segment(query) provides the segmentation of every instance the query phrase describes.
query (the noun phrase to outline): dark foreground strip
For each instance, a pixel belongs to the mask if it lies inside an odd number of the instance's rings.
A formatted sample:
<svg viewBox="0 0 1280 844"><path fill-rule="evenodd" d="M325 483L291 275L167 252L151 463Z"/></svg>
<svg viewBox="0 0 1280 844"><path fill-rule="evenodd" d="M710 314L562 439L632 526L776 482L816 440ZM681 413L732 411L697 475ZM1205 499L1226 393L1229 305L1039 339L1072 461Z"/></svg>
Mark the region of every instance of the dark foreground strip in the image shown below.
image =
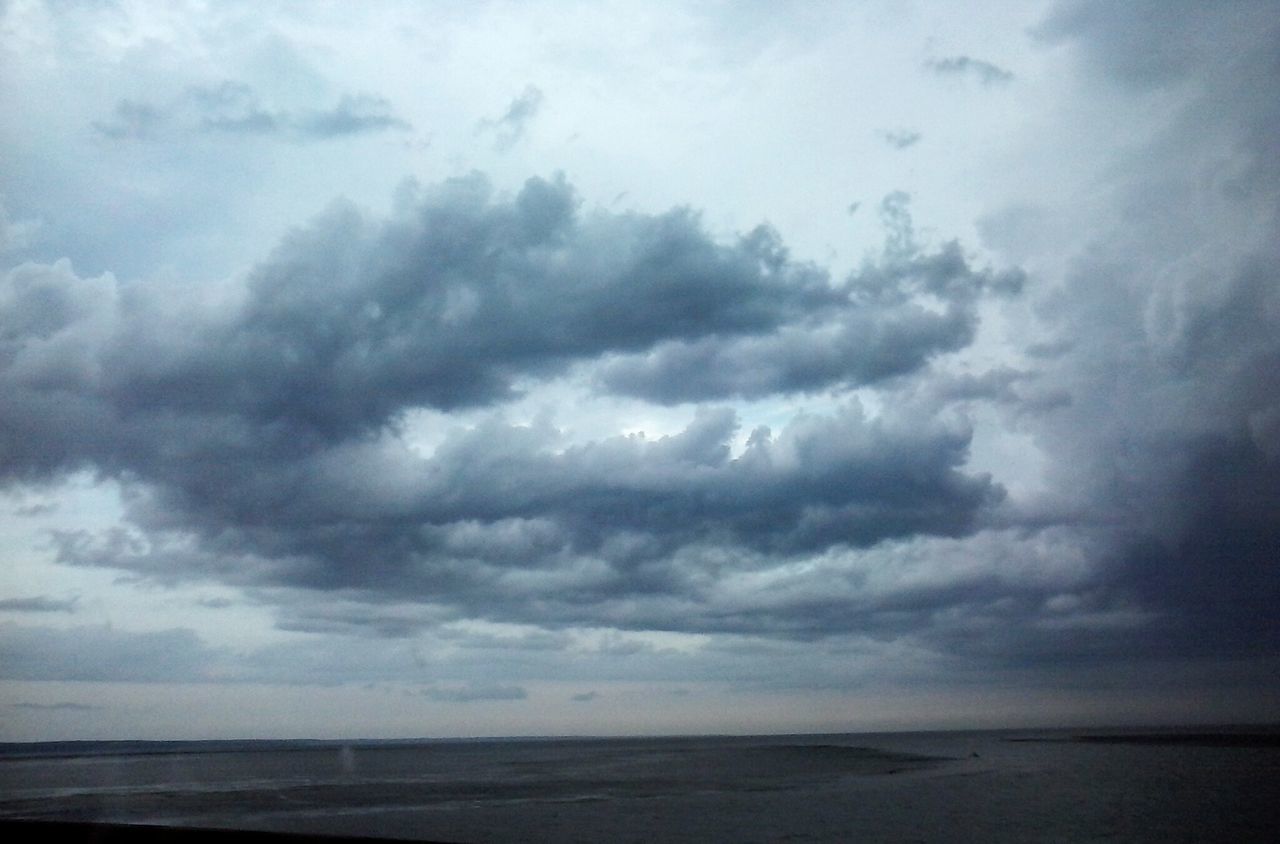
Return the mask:
<svg viewBox="0 0 1280 844"><path fill-rule="evenodd" d="M323 836L231 829L189 828L170 826L6 819L0 821L0 841L49 841L84 842L88 844L233 844L357 844L384 844L395 839L342 836ZM419 844L447 844L443 842L419 842Z"/></svg>

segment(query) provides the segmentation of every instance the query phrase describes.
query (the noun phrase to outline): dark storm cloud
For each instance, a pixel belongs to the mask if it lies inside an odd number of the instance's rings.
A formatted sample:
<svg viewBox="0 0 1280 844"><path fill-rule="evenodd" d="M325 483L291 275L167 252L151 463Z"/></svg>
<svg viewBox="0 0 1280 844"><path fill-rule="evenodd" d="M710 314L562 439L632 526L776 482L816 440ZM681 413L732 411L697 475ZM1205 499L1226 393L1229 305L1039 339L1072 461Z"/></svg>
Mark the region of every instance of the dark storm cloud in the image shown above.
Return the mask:
<svg viewBox="0 0 1280 844"><path fill-rule="evenodd" d="M1124 637L1134 651L1155 655L1280 655L1280 567L1280 315L1280 102L1274 95L1280 84L1280 21L1269 4L1069 3L1040 28L1041 36L1073 48L1085 73L1112 86L1109 94L1143 99L1159 88L1176 106L1143 148L1112 163L1120 225L1101 228L1074 263L1064 290L1041 304L1051 333L1040 345L1039 378L1070 396L1046 411L1034 427L1051 446L1053 480L1060 488L1084 490L1079 516L1107 539L1099 553L1098 589L1153 614L1142 633Z"/></svg>
<svg viewBox="0 0 1280 844"><path fill-rule="evenodd" d="M1119 585L1148 604L1176 611L1167 623L1168 633L1178 647L1212 653L1226 649L1243 654L1280 654L1280 629L1275 609L1280 601L1280 574L1276 571L1280 552L1280 467L1245 437L1215 437L1208 441L1181 444L1186 450L1171 492L1179 512L1179 526L1162 540L1135 538L1124 561Z"/></svg>
<svg viewBox="0 0 1280 844"><path fill-rule="evenodd" d="M819 268L789 260L776 235L762 228L728 246L711 241L693 213L680 209L659 216L594 214L579 218L572 191L563 181L531 180L513 201L494 203L485 180L475 177L448 182L393 222L378 226L343 204L291 237L251 277L245 301L233 311L214 312L176 305L182 291L76 277L67 264L19 266L5 276L0 306L5 314L3 378L16 398L4 415L12 434L0 459L1 472L41 471L82 460L145 471L159 441L168 441L215 476L232 459L285 460L387 425L406 407L454 408L490 404L514 397L516 378L553 375L573 363L613 354L601 382L633 394L694 398L818 389L833 384L856 384L913 371L935 354L965 346L975 325L975 304L984 293L1017 289L1020 275L973 270L953 243L930 255L916 249L900 199L887 200L884 213L898 227L884 261L835 286ZM700 396L676 382L690 357L725 361ZM781 357L758 376L742 370L774 351Z"/></svg>
<svg viewBox="0 0 1280 844"><path fill-rule="evenodd" d="M975 78L984 85L1006 84L1014 79L1014 73L989 62L962 55L929 60L925 66L938 75L967 76Z"/></svg>
<svg viewBox="0 0 1280 844"><path fill-rule="evenodd" d="M955 242L925 256L909 246L852 275L841 289L850 306L812 315L807 321L784 326L769 334L734 338L715 337L664 342L645 354L616 356L601 367L598 378L613 391L668 404L705 399L735 397L757 398L781 393L815 391L838 385L867 385L920 370L932 357L970 345L978 324L976 302L986 293L1009 294L1022 288L1022 273L973 269Z"/></svg>
<svg viewBox="0 0 1280 844"><path fill-rule="evenodd" d="M451 436L429 460L372 444L337 455L257 469L257 475L217 487L219 505L238 514L194 510L171 491L133 510L142 532L59 533L60 562L129 569L165 580L214 576L244 584L362 590L376 604L379 595L420 598L414 612L363 605L285 611L280 624L288 629L404 636L449 616L450 611L545 623L591 623L687 629L734 627L696 608L721 575L835 547L869 548L889 539L919 535L964 536L973 530L985 509L999 502L1002 492L986 477L963 474L969 431L934 423L869 421L854 407L835 417L799 419L776 437L759 428L742 456L730 459L728 444L736 423L731 411L705 411L680 435L654 439L619 437L557 451L555 432L492 422ZM165 519L206 535L201 549L165 542Z"/></svg>
<svg viewBox="0 0 1280 844"><path fill-rule="evenodd" d="M643 354L615 355L600 368L598 378L613 391L668 404L705 399L736 397L757 398L781 393L815 391L836 386L863 386L920 370L932 357L968 346L978 324L976 305L985 295L1011 295L1020 291L1025 279L1019 270L999 272L972 267L957 243L949 243L930 253L922 252L915 240L905 194L893 193L880 203L880 216L890 231L889 242L879 262L866 264L838 287L845 307L812 310L808 316L769 333L730 338L722 336L668 341Z"/></svg>
<svg viewBox="0 0 1280 844"><path fill-rule="evenodd" d="M23 598L0 599L0 612L74 612L76 600L58 600L43 596Z"/></svg>
<svg viewBox="0 0 1280 844"><path fill-rule="evenodd" d="M1250 41L1264 41L1272 36L1276 23L1275 8L1267 2L1207 3L1190 0L1142 0L1121 4L1091 1L1062 3L1048 19L1034 30L1034 34L1048 43L1069 43L1081 50L1089 61L1086 69L1117 83L1141 89L1159 87L1191 78L1204 78L1207 68L1230 57L1227 50Z"/></svg>
<svg viewBox="0 0 1280 844"><path fill-rule="evenodd" d="M129 485L132 526L96 534L63 530L53 535L61 562L127 568L163 582L205 577L244 586L357 591L368 606L283 613L286 629L405 637L454 613L552 623L653 624L673 629L723 626L710 612L688 610L724 573L840 548L864 548L916 536L964 536L975 529L1003 494L988 477L964 472L971 432L964 423L892 413L868 420L855 403L828 417L801 417L781 431L753 430L745 453L730 456L738 421L731 409L702 408L683 432L663 438L615 437L565 448L549 425L517 426L495 417L449 434L431 457L421 457L394 436L403 411L420 406L444 409L502 403L526 385L578 366L599 368L596 383L663 401L729 396L759 397L861 384L918 371L932 357L970 342L982 298L1018 289L1021 275L973 269L955 244L925 253L914 242L903 196L890 196L881 210L892 231L884 257L836 285L818 268L790 260L776 235L762 228L730 244L714 242L687 209L659 215L580 213L566 183L532 179L515 198L495 200L483 179L472 176L410 198L391 222L375 224L344 204L294 234L252 274L235 304L196 306L181 288L77 277L68 264L19 266L0 286L0 383L9 399L0 408L0 473L31 482L90 466ZM390 595L414 596L419 613L376 607ZM712 360L716 368L695 378L689 354Z"/></svg>
<svg viewBox="0 0 1280 844"><path fill-rule="evenodd" d="M94 123L94 128L106 138L117 139L151 140L172 132L253 136L277 136L299 141L328 139L388 130L408 130L410 125L395 115L389 102L383 98L364 94L343 96L333 108L292 110L273 108L263 103L253 88L243 83L226 81L216 85L189 87L178 96L161 104L129 99L119 101L109 118Z"/></svg>
<svg viewBox="0 0 1280 844"><path fill-rule="evenodd" d="M501 151L509 149L523 137L528 126L541 109L544 99L542 91L535 86L529 84L522 93L511 102L502 116L498 118L481 120L477 126L477 131L492 134L495 148Z"/></svg>

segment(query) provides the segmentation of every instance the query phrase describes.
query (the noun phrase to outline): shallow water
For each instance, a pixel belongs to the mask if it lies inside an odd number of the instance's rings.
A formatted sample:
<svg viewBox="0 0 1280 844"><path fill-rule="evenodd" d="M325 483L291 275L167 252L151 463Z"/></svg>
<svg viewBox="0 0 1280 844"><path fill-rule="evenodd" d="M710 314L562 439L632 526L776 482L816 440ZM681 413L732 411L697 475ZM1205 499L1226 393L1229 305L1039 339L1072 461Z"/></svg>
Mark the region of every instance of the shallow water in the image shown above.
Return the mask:
<svg viewBox="0 0 1280 844"><path fill-rule="evenodd" d="M47 749L52 755L0 758L0 817L32 817L463 841L1081 841L1270 841L1280 826L1280 746L1264 741L1221 746L1156 742L1077 742L1067 733L984 732L762 737L432 742L388 744L282 743L80 745Z"/></svg>

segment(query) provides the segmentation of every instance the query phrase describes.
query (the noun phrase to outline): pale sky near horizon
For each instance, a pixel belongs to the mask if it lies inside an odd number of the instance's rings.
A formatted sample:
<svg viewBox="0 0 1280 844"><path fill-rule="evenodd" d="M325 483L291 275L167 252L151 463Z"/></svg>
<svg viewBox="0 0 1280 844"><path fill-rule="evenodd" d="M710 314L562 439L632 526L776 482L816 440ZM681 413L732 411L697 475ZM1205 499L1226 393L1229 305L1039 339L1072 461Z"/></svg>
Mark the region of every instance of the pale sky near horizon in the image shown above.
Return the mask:
<svg viewBox="0 0 1280 844"><path fill-rule="evenodd" d="M774 2L176 3L0 1L0 686L0 740L778 732L1279 720L1280 674L1280 6L1272 2Z"/></svg>

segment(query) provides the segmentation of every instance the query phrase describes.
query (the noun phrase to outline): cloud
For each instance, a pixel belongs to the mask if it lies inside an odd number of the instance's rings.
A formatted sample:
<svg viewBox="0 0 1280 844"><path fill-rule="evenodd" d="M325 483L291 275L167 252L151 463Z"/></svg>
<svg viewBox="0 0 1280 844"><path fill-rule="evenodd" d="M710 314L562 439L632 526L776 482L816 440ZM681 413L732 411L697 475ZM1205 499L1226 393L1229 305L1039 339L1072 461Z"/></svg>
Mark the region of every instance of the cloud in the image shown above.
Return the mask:
<svg viewBox="0 0 1280 844"><path fill-rule="evenodd" d="M505 701L524 700L528 696L524 687L513 685L464 685L462 686L428 686L419 691L420 695L434 701L450 703L466 703L488 701Z"/></svg>
<svg viewBox="0 0 1280 844"><path fill-rule="evenodd" d="M130 99L121 99L116 105L108 119L94 122L93 127L103 136L113 139L150 140L168 123L169 117L159 106Z"/></svg>
<svg viewBox="0 0 1280 844"><path fill-rule="evenodd" d="M763 228L729 245L714 242L686 209L659 215L577 215L572 189L563 181L530 180L514 200L494 203L484 179L472 177L443 184L403 218L378 226L342 204L288 240L253 273L239 307L216 312L181 304L182 288L123 284L110 277L79 279L66 263L22 265L6 273L0 293L8 358L1 377L21 398L5 414L17 436L0 462L0 472L12 473L84 461L137 463L157 440L179 435L191 448L240 449L244 458L275 459L266 452L317 449L385 427L405 408L423 406L444 409L491 404L516 397L515 379L554 375L573 363L611 357L600 382L628 393L678 397L683 358L710 355L730 363L700 397L818 389L842 383L863 383L916 369L934 354L963 347L971 335L978 296L1017 288L1019 275L972 270L954 243L929 256L910 245L909 217L886 261L834 286L817 267L790 261L776 236ZM756 383L741 369L777 348L787 355ZM832 338L854 353L847 362L823 348ZM200 434L194 441L179 429L198 418ZM640 371L633 356L653 354ZM885 205L896 216L904 213L896 201Z"/></svg>
<svg viewBox="0 0 1280 844"><path fill-rule="evenodd" d="M812 308L807 319L782 326L769 333L732 337L718 336L667 341L642 354L611 355L596 373L600 382L613 391L666 404L709 399L746 398L873 384L921 370L935 356L965 348L973 339L978 322L977 305L984 297L1013 295L1020 291L1025 278L1018 269L1000 272L972 267L956 242L947 243L932 253L924 253L915 242L906 193L893 193L881 202L880 214L891 235L880 262L868 262L837 288L846 306L832 309ZM776 255L785 256L782 246L765 230L752 234Z"/></svg>
<svg viewBox="0 0 1280 844"><path fill-rule="evenodd" d="M63 629L21 626L11 623L0 623L0 679L28 681L109 681L132 682L196 681L213 678L217 656L191 630L179 629L140 633L125 632L106 627L82 627Z"/></svg>
<svg viewBox="0 0 1280 844"><path fill-rule="evenodd" d="M492 133L495 149L501 151L508 150L522 139L529 125L541 109L544 99L542 91L535 86L529 85L510 104L501 117L494 119L484 119L477 124L477 132Z"/></svg>
<svg viewBox="0 0 1280 844"><path fill-rule="evenodd" d="M428 190L389 223L372 222L343 204L293 235L250 274L242 294L199 305L179 286L78 277L67 263L19 265L0 284L0 383L12 399L0 407L0 476L33 481L88 466L130 485L129 525L98 533L63 529L52 534L60 562L127 569L163 582L208 578L239 586L355 591L359 602L283 609L279 622L286 630L405 637L457 614L557 625L576 623L683 629L723 627L714 610L688 612L737 566L782 566L834 548L862 549L919 536L963 537L980 528L1004 495L989 477L964 471L972 431L963 419L890 412L870 419L854 400L829 415L800 417L777 432L757 428L737 457L738 416L730 408L702 406L682 432L664 437L615 436L565 447L552 424L517 425L494 412L447 433L429 457L414 452L397 434L400 416L411 409L497 406L576 365L600 388L670 402L840 389L907 375L972 340L979 302L1018 289L1021 275L974 269L955 243L927 253L915 244L904 195L890 196L880 209L892 232L883 256L837 284L815 266L791 261L777 236L764 228L729 243L715 242L687 209L658 215L581 213L565 181L531 179L515 197L495 200L483 178L469 177ZM420 598L413 608L387 606L389 596Z"/></svg>
<svg viewBox="0 0 1280 844"><path fill-rule="evenodd" d="M0 201L0 255L20 252L28 248L36 238L40 230L41 225L39 220L28 219L16 220L12 219L4 203Z"/></svg>
<svg viewBox="0 0 1280 844"><path fill-rule="evenodd" d="M278 629L298 632L346 635L384 639L410 639L423 630L437 627L443 621L451 620L453 614L441 611L436 607L413 602L397 601L391 596L385 601L347 600L336 597L328 598L311 595L304 601L282 603L276 623Z"/></svg>
<svg viewBox="0 0 1280 844"><path fill-rule="evenodd" d="M50 704L45 704L25 702L21 702L10 705L16 709L39 712L81 712L98 711L105 707L71 702L61 702Z"/></svg>
<svg viewBox="0 0 1280 844"><path fill-rule="evenodd" d="M811 314L808 320L779 327L768 334L665 341L644 354L612 355L599 369L598 378L609 390L666 404L709 399L754 398L779 394L819 391L839 386L863 386L919 371L935 356L962 349L972 342L978 324L977 303L988 294L1016 293L1024 282L1020 271L995 272L973 268L954 241L932 254L920 254L908 241L903 249L887 251L884 262L865 266L840 288L849 306ZM881 210L897 208L893 199L888 199Z"/></svg>
<svg viewBox="0 0 1280 844"><path fill-rule="evenodd" d="M59 508L58 502L37 502L29 504L20 505L13 508L13 514L21 516L38 516L56 512Z"/></svg>
<svg viewBox="0 0 1280 844"><path fill-rule="evenodd" d="M244 515L178 507L170 495L137 506L134 517L143 525L157 512L169 523L211 538L198 546L163 527L103 534L58 533L59 560L68 564L113 566L163 579L217 576L232 582L326 589L342 586L388 597L421 597L410 613L359 604L341 610L311 605L300 619L286 613L281 624L293 630L340 632L366 627L381 636L402 636L441 620L441 609L537 624L593 623L684 629L714 623L684 606L700 580L709 589L738 566L749 569L838 547L869 548L887 540L918 535L963 536L973 531L1002 493L988 478L961 472L970 432L935 423L868 421L855 405L836 416L800 419L775 436L760 428L741 457L729 458L728 442L737 422L729 410L702 412L682 434L659 438L618 437L556 451L555 431L492 422L450 435L431 458L415 457L402 447L359 449L301 464L258 465L253 476L219 489L222 500ZM378 480L395 471L408 484L390 497ZM263 494L286 477L293 479L284 498ZM376 565L352 566L350 560L376 561Z"/></svg>
<svg viewBox="0 0 1280 844"><path fill-rule="evenodd" d="M914 131L902 129L904 130L886 131L880 134L888 145L898 150L904 150L914 145L920 141L922 137L921 133Z"/></svg>
<svg viewBox="0 0 1280 844"><path fill-rule="evenodd" d="M936 74L954 76L968 76L976 79L985 86L1010 83L1014 78L1014 73L989 62L963 55L928 60L925 66Z"/></svg>
<svg viewBox="0 0 1280 844"><path fill-rule="evenodd" d="M1193 14L1186 23L1142 10L1108 16L1105 5L1069 4L1042 31L1118 104L1160 87L1166 124L1132 123L1132 142L1098 169L1107 185L1070 228L1037 201L989 221L990 244L1013 244L1051 279L986 267L957 244L920 245L903 194L880 204L890 239L883 252L843 279L793 257L767 227L733 239L714 238L693 210L623 214L583 208L565 179L535 179L507 197L476 175L417 191L386 221L341 203L285 239L230 295L202 298L178 284L79 275L66 263L18 265L0 284L0 471L9 482L45 481L85 466L128 487L128 524L112 532L59 532L55 546L62 563L114 567L163 582L208 579L271 593L281 628L406 647L424 632L463 618L519 622L559 635L578 625L804 640L866 636L991 665L1146 655L1275 654L1280 434L1276 221L1280 219L1274 27L1258 26L1260 12ZM686 422L669 436L601 436L571 443L549 418L517 424L503 410L563 377L596 393L668 406ZM281 113L234 86L202 92L177 110L134 104L120 112L144 136L207 120L200 132L281 132ZM1037 447L1047 492L1012 497L969 463L990 418ZM1035 339L1012 361L983 344L984 317L1022 296ZM818 394L828 408L780 426L747 428L729 402L787 403ZM992 85L1012 80L1011 72L965 55L931 61L929 70ZM514 143L537 112L539 97L523 96L485 129ZM411 449L400 433L417 408L435 410L430 454Z"/></svg>
<svg viewBox="0 0 1280 844"><path fill-rule="evenodd" d="M598 698L599 694L595 691L586 692L573 694L570 699L573 702L577 702L581 703L590 702Z"/></svg>
<svg viewBox="0 0 1280 844"><path fill-rule="evenodd" d="M1111 206L1098 206L1084 246L1072 259L1063 287L1036 304L1044 322L1035 367L1038 382L1068 397L1026 420L1049 449L1051 486L1080 492L1073 511L1096 538L1102 593L1153 614L1142 636L1125 634L1135 651L1156 654L1280 654L1280 630L1273 610L1280 598L1280 519L1280 429L1274 425L1280 392L1280 253L1274 235L1280 215L1280 111L1274 96L1280 72L1272 57L1280 25L1263 6L1206 7L1202 5L1071 3L1063 5L1038 32L1071 51L1080 71L1116 98L1143 97L1158 87L1168 96L1168 113L1158 125L1133 127L1145 142L1109 161ZM1020 219L1031 241L1061 222L1051 219Z"/></svg>
<svg viewBox="0 0 1280 844"><path fill-rule="evenodd" d="M388 130L407 130L411 128L410 124L395 116L388 101L383 98L367 95L345 96L332 108L327 110L302 112L296 119L297 131L302 135L310 138L323 139Z"/></svg>
<svg viewBox="0 0 1280 844"><path fill-rule="evenodd" d="M92 124L100 134L109 139L142 141L193 134L207 135L275 136L297 141L323 140L389 130L408 130L412 126L396 115L386 99L366 94L343 96L332 108L291 110L274 108L264 104L251 86L241 82L225 81L216 85L190 86L176 97L164 103L125 99L118 102L109 117Z"/></svg>
<svg viewBox="0 0 1280 844"><path fill-rule="evenodd" d="M998 155L1032 146L971 196L954 180L919 198L931 221L1010 195L980 226L985 252L916 235L905 193L879 203L888 243L847 275L794 257L767 226L731 238L711 232L738 212L721 176L703 173L710 212L620 213L582 203L565 178L533 179L507 195L477 175L404 190L387 218L338 201L233 279L207 281L245 258L223 226L276 195L277 151L251 139L308 142L314 156L330 137L384 137L409 127L387 99L341 93L307 67L288 75L288 90L334 90L331 99L272 99L266 87L233 81L185 87L190 62L137 51L88 89L116 92L92 105L93 133L69 96L16 145L20 221L0 216L0 366L0 483L58 494L57 481L79 469L119 490L125 517L112 529L77 529L78 507L63 506L49 544L60 565L110 568L146 585L219 584L206 609L250 602L273 613L272 645L230 658L186 630L144 634L0 626L0 671L27 678L226 680L271 683L395 682L438 702L516 699L553 677L563 707L615 679L737 688L859 688L885 676L903 684L997 682L1015 675L1081 685L1142 662L1181 677L1199 659L1273 689L1280 646L1280 539L1279 120L1275 11L1264 5L1062 3L1039 30L1044 73L1022 74L1039 116L1029 122L997 108ZM534 138L546 100L532 87L477 125L473 114L437 128L442 163L457 142L509 149ZM925 80L997 87L1015 80L1007 68L958 53L916 67ZM805 174L785 168L753 180L752 208L795 226L796 206L764 204L771 183L794 199ZM206 79L278 76L254 54L198 63ZM10 620L73 610L72 602L25 592L0 602ZM776 78L820 86L848 75L811 73L779 53ZM325 173L289 185L298 204L335 183ZM884 134L890 146L924 151L914 130ZM766 132L740 150L739 164L773 144ZM871 184L836 186L833 195L873 197ZM202 623L234 624L240 613L204 611ZM593 192L619 197L594 165ZM735 115L775 100L728 100ZM813 215L845 204L813 194ZM251 156L226 169L226 143ZM138 66L156 83L136 88Z"/></svg>
<svg viewBox="0 0 1280 844"><path fill-rule="evenodd" d="M1206 68L1228 56L1223 45L1239 45L1271 37L1276 26L1274 12L1264 4L1242 4L1224 14L1220 8L1190 0L1167 2L1140 0L1117 7L1104 2L1063 2L1031 33L1048 44L1070 44L1082 51L1088 60L1083 70L1118 84L1144 91L1173 84L1189 78L1204 78Z"/></svg>
<svg viewBox="0 0 1280 844"><path fill-rule="evenodd" d="M25 598L0 599L0 612L73 612L76 604L76 599L64 600L51 599L45 596L37 596Z"/></svg>

